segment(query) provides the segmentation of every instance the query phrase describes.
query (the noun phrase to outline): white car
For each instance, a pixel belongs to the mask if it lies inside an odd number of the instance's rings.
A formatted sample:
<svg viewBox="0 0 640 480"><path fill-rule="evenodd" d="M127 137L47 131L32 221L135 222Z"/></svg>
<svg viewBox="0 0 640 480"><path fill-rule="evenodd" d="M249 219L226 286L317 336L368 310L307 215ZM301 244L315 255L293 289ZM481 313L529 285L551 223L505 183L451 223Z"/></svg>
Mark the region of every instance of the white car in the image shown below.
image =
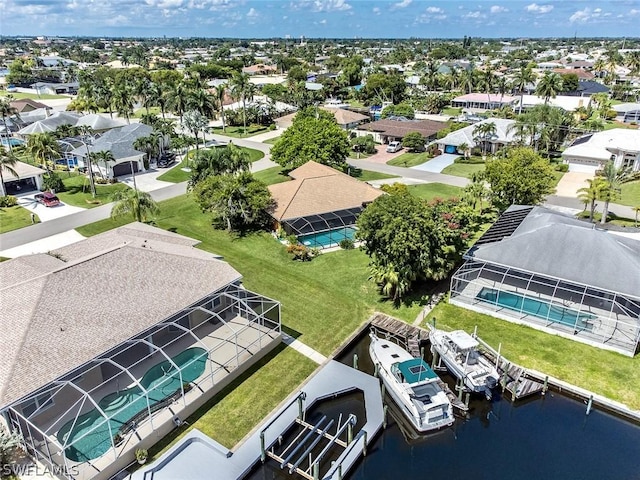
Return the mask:
<svg viewBox="0 0 640 480"><path fill-rule="evenodd" d="M388 153L395 153L401 150L402 150L402 146L400 142L396 141L393 141L388 144L386 151Z"/></svg>

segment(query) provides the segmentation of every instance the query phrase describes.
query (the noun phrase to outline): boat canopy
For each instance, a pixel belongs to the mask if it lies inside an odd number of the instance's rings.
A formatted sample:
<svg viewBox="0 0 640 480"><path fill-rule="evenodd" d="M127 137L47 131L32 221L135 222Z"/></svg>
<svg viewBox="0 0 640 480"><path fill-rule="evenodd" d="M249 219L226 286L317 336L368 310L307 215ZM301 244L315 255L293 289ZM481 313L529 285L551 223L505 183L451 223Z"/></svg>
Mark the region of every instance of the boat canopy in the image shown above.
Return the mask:
<svg viewBox="0 0 640 480"><path fill-rule="evenodd" d="M452 342L456 345L459 350L466 350L475 348L480 344L473 337L464 331L460 330L451 332L447 335Z"/></svg>
<svg viewBox="0 0 640 480"><path fill-rule="evenodd" d="M438 377L425 361L419 358L413 358L415 359L408 360L398 364L398 368L404 377L406 383L411 384L434 379Z"/></svg>

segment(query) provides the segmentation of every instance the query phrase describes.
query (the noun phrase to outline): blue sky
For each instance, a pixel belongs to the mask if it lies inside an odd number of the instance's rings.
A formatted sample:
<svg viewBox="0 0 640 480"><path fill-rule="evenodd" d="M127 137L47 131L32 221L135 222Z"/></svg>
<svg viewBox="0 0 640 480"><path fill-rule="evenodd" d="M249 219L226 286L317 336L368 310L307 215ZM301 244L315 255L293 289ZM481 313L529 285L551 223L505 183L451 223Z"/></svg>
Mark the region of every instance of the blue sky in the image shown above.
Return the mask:
<svg viewBox="0 0 640 480"><path fill-rule="evenodd" d="M0 0L0 35L80 35L103 36L232 37L259 38L292 36L340 38L371 37L401 38L414 37L426 38L499 37L609 36L640 36L640 0L586 1L504 0L446 1L409 0L87 0Z"/></svg>

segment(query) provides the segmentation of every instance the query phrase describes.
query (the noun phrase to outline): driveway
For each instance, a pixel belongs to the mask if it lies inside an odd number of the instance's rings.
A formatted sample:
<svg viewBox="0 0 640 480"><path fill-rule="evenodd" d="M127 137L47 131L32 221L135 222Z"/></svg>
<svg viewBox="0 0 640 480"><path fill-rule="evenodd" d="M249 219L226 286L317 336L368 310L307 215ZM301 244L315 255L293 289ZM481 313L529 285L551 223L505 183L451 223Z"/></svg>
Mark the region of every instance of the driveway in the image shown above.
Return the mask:
<svg viewBox="0 0 640 480"><path fill-rule="evenodd" d="M80 234L75 230L71 230L50 236L31 242L8 249L0 251L0 256L8 258L15 258L21 256L48 252L77 242L85 239L85 237Z"/></svg>
<svg viewBox="0 0 640 480"><path fill-rule="evenodd" d="M34 197L39 192L35 191L33 192L17 196L18 204L22 207L37 215L41 222L45 222L56 219L79 212L84 211L85 209L78 207L68 205L61 202L59 205L52 207L47 207L37 202Z"/></svg>
<svg viewBox="0 0 640 480"><path fill-rule="evenodd" d="M367 161L381 164L385 164L389 161L398 156L406 152L405 148L399 151L400 152L390 153L386 152L387 145L376 145L377 153L374 154L366 158Z"/></svg>
<svg viewBox="0 0 640 480"><path fill-rule="evenodd" d="M587 180L594 178L594 173L574 172L571 171L564 174L557 186L555 195L563 197L578 197L578 189L589 186Z"/></svg>
<svg viewBox="0 0 640 480"><path fill-rule="evenodd" d="M177 164L173 164L168 168L163 169L157 168L151 168L145 172L135 174L135 180L138 190L146 192L154 191L174 184L156 179ZM132 188L133 188L133 176L131 175L118 177L118 181Z"/></svg>
<svg viewBox="0 0 640 480"><path fill-rule="evenodd" d="M441 173L443 169L453 164L455 160L461 156L457 154L448 154L444 153L422 164L410 168L414 168L413 169L436 173Z"/></svg>

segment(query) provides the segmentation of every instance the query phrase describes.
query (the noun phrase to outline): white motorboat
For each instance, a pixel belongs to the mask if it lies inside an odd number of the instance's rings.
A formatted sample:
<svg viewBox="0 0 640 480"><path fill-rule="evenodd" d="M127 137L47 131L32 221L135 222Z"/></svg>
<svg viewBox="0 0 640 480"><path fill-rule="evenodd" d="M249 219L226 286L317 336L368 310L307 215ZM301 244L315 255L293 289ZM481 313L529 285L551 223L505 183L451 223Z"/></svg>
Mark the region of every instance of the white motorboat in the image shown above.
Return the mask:
<svg viewBox="0 0 640 480"><path fill-rule="evenodd" d="M408 352L394 343L386 340L380 339L371 332L370 356L388 392L417 431L425 432L450 426L454 423L453 408L445 393L439 385L439 378L424 360L412 357Z"/></svg>
<svg viewBox="0 0 640 480"><path fill-rule="evenodd" d="M433 352L437 352L449 371L457 378L463 380L465 386L472 392L484 394L489 400L492 396L492 391L498 383L499 375L492 363L478 351L479 342L473 337L462 330L448 332L432 328L429 334Z"/></svg>

